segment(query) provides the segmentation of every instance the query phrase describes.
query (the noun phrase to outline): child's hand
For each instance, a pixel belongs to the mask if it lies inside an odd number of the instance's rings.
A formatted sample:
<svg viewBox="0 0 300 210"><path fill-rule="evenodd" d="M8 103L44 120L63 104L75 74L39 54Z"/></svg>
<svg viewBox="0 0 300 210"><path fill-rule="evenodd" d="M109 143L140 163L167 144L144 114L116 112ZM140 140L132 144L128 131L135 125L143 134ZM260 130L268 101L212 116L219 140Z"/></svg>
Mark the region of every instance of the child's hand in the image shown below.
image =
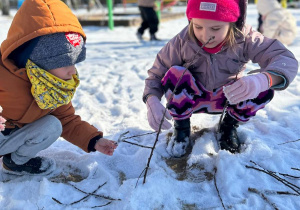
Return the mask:
<svg viewBox="0 0 300 210"><path fill-rule="evenodd" d="M6 120L1 116L0 117L0 131L4 131L5 129L5 124ZM2 113L2 108L0 105L0 113Z"/></svg>
<svg viewBox="0 0 300 210"><path fill-rule="evenodd" d="M260 74L251 75L240 78L239 80L235 82L231 85L224 87L223 86L223 91L230 104L237 104L243 101L245 101L249 99L253 99L257 97L260 93L265 91L269 89L268 81L267 76L262 73L258 73Z"/></svg>
<svg viewBox="0 0 300 210"><path fill-rule="evenodd" d="M114 151L117 147L118 146L117 142L103 138L101 138L96 142L95 147L95 148L97 151L107 155L112 156L114 152Z"/></svg>
<svg viewBox="0 0 300 210"><path fill-rule="evenodd" d="M147 116L149 124L155 131L157 131L159 130L159 126L163 117L163 115L165 108L160 102L160 100L155 96L150 96L147 100L146 104L147 106ZM167 111L164 117L165 117L164 121L163 121L161 129L169 129L173 126L166 120L171 120L172 118L168 111Z"/></svg>

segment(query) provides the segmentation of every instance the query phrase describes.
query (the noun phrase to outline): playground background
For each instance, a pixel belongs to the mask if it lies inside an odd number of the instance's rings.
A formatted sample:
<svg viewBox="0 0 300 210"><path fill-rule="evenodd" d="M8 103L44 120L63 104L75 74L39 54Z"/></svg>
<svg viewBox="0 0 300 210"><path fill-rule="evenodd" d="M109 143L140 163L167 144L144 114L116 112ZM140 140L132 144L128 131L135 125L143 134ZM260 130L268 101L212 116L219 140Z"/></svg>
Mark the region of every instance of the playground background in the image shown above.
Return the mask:
<svg viewBox="0 0 300 210"><path fill-rule="evenodd" d="M300 165L299 161L300 137L299 119L300 113L300 79L298 74L291 86L285 91L277 92L274 99L249 122L239 127L239 134L244 144L241 154L233 154L218 149L216 138L211 129L218 123L219 117L204 114L194 115L192 119L194 146L188 159L171 159L166 150L166 141L173 129L162 132L153 155L145 185L139 177L146 165L151 150L119 141L119 146L112 158L98 153L88 154L62 139L57 140L53 145L39 154L55 159L57 166L55 173L46 177L15 177L4 174L0 165L0 208L4 210L52 210L94 209L93 207L107 204L111 200L91 195L84 200L78 201L87 195L76 188L88 193L94 192L103 183L107 183L94 193L118 199L104 207L95 209L149 210L160 209L168 210L187 209L223 209L220 198L221 197L226 209L274 209L274 205L281 210L300 210L299 196L278 193L287 191L295 194L296 192L267 174L245 167L254 165L251 160L269 170L295 176L294 178L277 175L299 187ZM108 27L92 26L83 26L84 30L87 35L87 59L77 66L80 75L81 83L75 95L73 103L79 115L104 132L105 137L117 141L123 133L129 132L124 137L128 141L152 147L155 139L155 134L131 137L152 132L146 117L147 108L142 101L144 81L158 51L188 23L185 17L161 23L158 35L164 41L156 42L139 42L135 34L138 26L116 26L112 31ZM11 10L11 16L0 16L0 43L5 39L15 10ZM247 13L247 22L257 28L257 11L254 4L250 4ZM294 43L287 48L300 60L300 35L298 35ZM300 28L300 9L289 9L298 20L298 31ZM246 72L259 68L256 64L248 63ZM184 12L185 6L177 6L172 9ZM253 188L264 194L269 203L259 194L253 192ZM128 7L126 9L136 11L137 7ZM73 12L77 14L84 12L79 9ZM114 10L122 10L125 8L121 7ZM215 186L218 186L219 197Z"/></svg>

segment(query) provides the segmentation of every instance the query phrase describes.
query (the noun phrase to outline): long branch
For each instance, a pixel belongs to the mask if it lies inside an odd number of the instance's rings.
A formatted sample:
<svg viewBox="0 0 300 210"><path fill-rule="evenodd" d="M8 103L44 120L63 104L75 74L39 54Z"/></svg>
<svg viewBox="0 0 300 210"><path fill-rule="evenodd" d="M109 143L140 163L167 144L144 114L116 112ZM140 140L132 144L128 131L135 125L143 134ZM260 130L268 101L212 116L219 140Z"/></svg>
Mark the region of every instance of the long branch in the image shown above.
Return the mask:
<svg viewBox="0 0 300 210"><path fill-rule="evenodd" d="M294 142L300 141L300 139L297 140L289 141L278 144L279 145L281 145Z"/></svg>
<svg viewBox="0 0 300 210"><path fill-rule="evenodd" d="M112 201L108 202L107 203L102 205L90 207L93 208L98 208L106 206L112 203Z"/></svg>
<svg viewBox="0 0 300 210"><path fill-rule="evenodd" d="M269 173L270 175L274 175L275 176L279 179L288 184L291 185L300 190L300 187L299 187L296 185L276 175L277 174L279 174L286 177L293 178L298 178L298 177L286 174L276 172L268 170L262 167L262 166L251 160L250 161L250 162L258 166Z"/></svg>
<svg viewBox="0 0 300 210"><path fill-rule="evenodd" d="M122 138L122 140L133 138L142 136L146 135L149 135L157 132L148 132L150 133L138 134L140 135L135 135L128 137Z"/></svg>
<svg viewBox="0 0 300 210"><path fill-rule="evenodd" d="M122 140L122 142L123 142L137 146L144 148L152 149L152 147L148 146L146 146L139 144L127 141L126 140Z"/></svg>
<svg viewBox="0 0 300 210"><path fill-rule="evenodd" d="M98 186L98 188L91 193L88 193L87 195L80 199L69 204L67 205L73 205L74 204L78 203L83 200L87 198L96 192L98 191L96 190L98 190L108 182L106 182L103 184ZM66 205L68 204L64 204L57 199L52 197L53 200L58 203L64 205Z"/></svg>
<svg viewBox="0 0 300 210"><path fill-rule="evenodd" d="M119 201L122 199L118 199L112 198L108 196L95 194L94 193L90 193L86 192L71 184L68 184L73 187L77 190L87 195L96 196L94 197L99 197L109 200L113 201L118 200Z"/></svg>
<svg viewBox="0 0 300 210"><path fill-rule="evenodd" d="M274 174L270 173L267 171L263 169L260 169L253 166L249 166L247 165L244 167L248 168L255 169L255 170L263 172L271 176L279 181L294 191L298 194L300 195L300 192L296 189L294 188L293 184L290 183Z"/></svg>
<svg viewBox="0 0 300 210"><path fill-rule="evenodd" d="M287 191L283 191L269 190L262 190L259 192L265 193L267 195L288 195L299 196L298 194ZM248 190L251 189L251 190L253 189L259 191L258 189L254 188L248 188Z"/></svg>
<svg viewBox="0 0 300 210"><path fill-rule="evenodd" d="M214 168L215 173L214 174L214 184L217 191L218 196L224 209L226 210L225 206L221 197L220 194L217 184L216 179L217 168Z"/></svg>
<svg viewBox="0 0 300 210"><path fill-rule="evenodd" d="M168 105L171 101L172 100L175 93L179 84L185 73L188 69L189 67L193 62L197 55L203 47L207 44L212 40L216 37L215 36L211 36L208 41L200 47L200 49L195 53L189 66L187 67L186 67L181 76L177 82L172 93L167 101L167 105L164 110L164 111L159 127L153 147L152 147L150 155L148 159L147 165L146 165L144 177L143 184L145 184L146 180L147 173L150 165L151 159L152 158L155 147L158 141L159 135L161 131L162 125L164 120Z"/></svg>

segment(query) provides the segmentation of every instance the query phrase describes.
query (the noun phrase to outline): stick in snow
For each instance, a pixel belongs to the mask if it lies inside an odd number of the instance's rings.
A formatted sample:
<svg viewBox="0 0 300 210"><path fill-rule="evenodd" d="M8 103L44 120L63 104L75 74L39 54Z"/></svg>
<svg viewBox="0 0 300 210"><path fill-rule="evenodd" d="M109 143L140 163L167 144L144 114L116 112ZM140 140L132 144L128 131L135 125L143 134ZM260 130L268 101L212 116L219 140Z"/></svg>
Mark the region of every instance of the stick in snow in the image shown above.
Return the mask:
<svg viewBox="0 0 300 210"><path fill-rule="evenodd" d="M162 124L164 120L168 105L171 101L173 98L175 92L176 92L178 85L183 77L185 73L188 69L193 63L196 57L202 48L208 44L209 42L215 38L215 36L211 36L208 41L200 47L200 48L196 53L192 59L191 63L189 65L183 72L181 76L176 84L172 93L167 101L168 101L167 106L166 106L160 123L159 128L157 132L156 138L153 146L146 166L145 171L143 183L144 185L146 181L146 178L150 163L151 159L152 158L155 147L158 141L158 138L161 131Z"/></svg>

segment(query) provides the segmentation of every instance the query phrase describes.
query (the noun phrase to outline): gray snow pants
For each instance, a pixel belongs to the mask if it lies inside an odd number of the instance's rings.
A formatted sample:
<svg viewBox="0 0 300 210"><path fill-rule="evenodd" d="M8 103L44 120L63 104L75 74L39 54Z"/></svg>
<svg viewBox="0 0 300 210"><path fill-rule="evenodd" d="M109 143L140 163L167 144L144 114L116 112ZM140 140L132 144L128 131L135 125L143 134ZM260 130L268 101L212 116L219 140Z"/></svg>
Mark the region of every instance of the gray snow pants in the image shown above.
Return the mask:
<svg viewBox="0 0 300 210"><path fill-rule="evenodd" d="M62 126L60 121L55 117L51 115L47 115L32 123L28 124L21 128L15 131L10 134L5 136L0 132L0 155L3 155L11 153L11 158L15 163L20 165L28 162L31 158L35 157L38 152L47 148L57 140L60 136L62 132Z"/></svg>

